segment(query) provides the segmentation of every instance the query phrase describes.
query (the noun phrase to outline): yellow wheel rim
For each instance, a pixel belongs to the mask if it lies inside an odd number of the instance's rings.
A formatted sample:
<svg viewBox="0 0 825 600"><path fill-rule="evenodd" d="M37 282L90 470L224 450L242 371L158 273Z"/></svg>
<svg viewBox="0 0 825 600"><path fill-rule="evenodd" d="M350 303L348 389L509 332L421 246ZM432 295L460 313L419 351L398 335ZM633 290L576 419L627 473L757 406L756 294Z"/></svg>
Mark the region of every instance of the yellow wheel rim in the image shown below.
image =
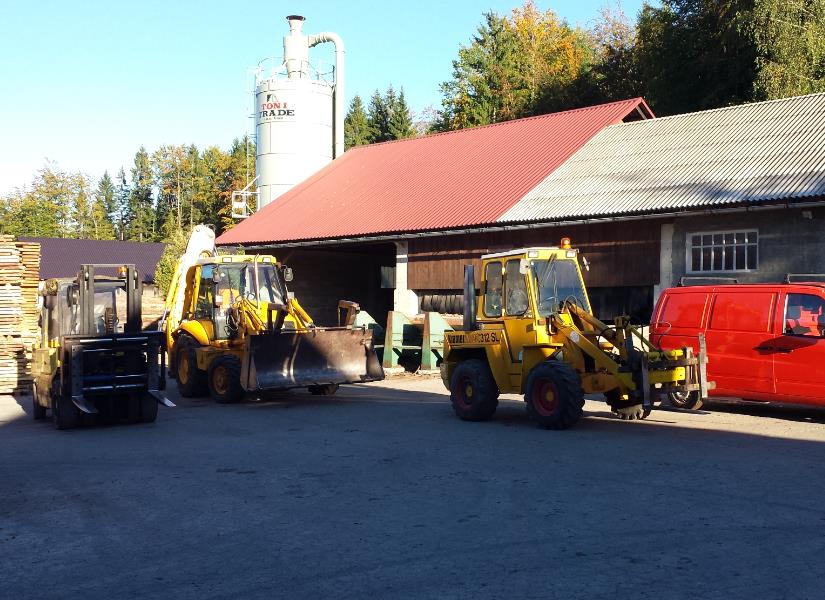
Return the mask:
<svg viewBox="0 0 825 600"><path fill-rule="evenodd" d="M213 371L213 387L218 394L225 394L228 390L228 373L226 367L222 366L218 366Z"/></svg>
<svg viewBox="0 0 825 600"><path fill-rule="evenodd" d="M179 358L178 378L181 383L185 384L188 382L189 368L189 361L188 356L184 355Z"/></svg>
<svg viewBox="0 0 825 600"><path fill-rule="evenodd" d="M470 398L473 396L474 391L472 385L467 384L465 388L465 397Z"/></svg>
<svg viewBox="0 0 825 600"><path fill-rule="evenodd" d="M553 403L555 400L555 396L552 390L548 389L546 393L545 394L545 400L549 403Z"/></svg>

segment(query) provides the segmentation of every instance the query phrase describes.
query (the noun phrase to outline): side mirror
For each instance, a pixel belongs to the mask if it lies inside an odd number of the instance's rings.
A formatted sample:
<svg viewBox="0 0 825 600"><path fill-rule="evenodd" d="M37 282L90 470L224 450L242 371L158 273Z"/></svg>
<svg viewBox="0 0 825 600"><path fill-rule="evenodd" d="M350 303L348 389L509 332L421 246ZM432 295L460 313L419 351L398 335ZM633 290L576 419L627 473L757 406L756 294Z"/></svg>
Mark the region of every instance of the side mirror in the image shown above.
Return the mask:
<svg viewBox="0 0 825 600"><path fill-rule="evenodd" d="M527 273L529 269L529 263L527 259L520 259L519 266L519 273L523 275L527 274Z"/></svg>
<svg viewBox="0 0 825 600"><path fill-rule="evenodd" d="M582 264L585 270L589 272L590 268L590 264L589 261L587 261L586 257L582 256L581 258Z"/></svg>
<svg viewBox="0 0 825 600"><path fill-rule="evenodd" d="M285 267L282 267L282 275L285 282L289 282L293 281L294 276L293 272L291 268L287 266L283 266Z"/></svg>

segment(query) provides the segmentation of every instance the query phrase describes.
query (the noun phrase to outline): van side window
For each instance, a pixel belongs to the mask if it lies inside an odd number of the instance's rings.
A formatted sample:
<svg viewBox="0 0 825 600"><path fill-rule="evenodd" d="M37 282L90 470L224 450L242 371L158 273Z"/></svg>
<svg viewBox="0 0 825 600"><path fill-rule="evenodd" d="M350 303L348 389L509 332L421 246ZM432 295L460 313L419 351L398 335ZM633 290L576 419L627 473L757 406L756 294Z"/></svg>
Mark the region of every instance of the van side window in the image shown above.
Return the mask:
<svg viewBox="0 0 825 600"><path fill-rule="evenodd" d="M771 292L720 292L715 295L709 327L711 330L762 333L770 331L771 319L775 305L775 294Z"/></svg>
<svg viewBox="0 0 825 600"><path fill-rule="evenodd" d="M786 304L784 334L825 337L825 299L811 294L788 294Z"/></svg>
<svg viewBox="0 0 825 600"><path fill-rule="evenodd" d="M484 303L484 314L488 317L500 317L502 314L502 286L503 282L502 271L502 264L499 262L492 262L487 264L485 275L486 285Z"/></svg>
<svg viewBox="0 0 825 600"><path fill-rule="evenodd" d="M527 289L524 274L520 272L520 260L511 260L506 263L506 314L509 316L521 316L525 315L529 307Z"/></svg>

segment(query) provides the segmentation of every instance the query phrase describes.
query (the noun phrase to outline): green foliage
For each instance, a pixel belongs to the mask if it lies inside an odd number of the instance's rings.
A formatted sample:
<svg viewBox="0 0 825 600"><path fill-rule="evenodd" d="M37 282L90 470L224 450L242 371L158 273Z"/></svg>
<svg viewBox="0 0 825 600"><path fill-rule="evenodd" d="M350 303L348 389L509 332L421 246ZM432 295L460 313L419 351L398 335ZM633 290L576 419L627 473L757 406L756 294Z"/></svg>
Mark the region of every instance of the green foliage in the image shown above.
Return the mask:
<svg viewBox="0 0 825 600"><path fill-rule="evenodd" d="M155 283L161 293L161 295L165 297L168 291L177 266L178 261L185 251L187 246L189 235L188 233L191 229L184 230L178 229L171 232L161 257L156 267L154 277Z"/></svg>
<svg viewBox="0 0 825 600"><path fill-rule="evenodd" d="M344 129L345 149L367 144L371 143L372 133L367 115L361 97L357 94L352 101L345 119Z"/></svg>
<svg viewBox="0 0 825 600"><path fill-rule="evenodd" d="M414 137L416 133L411 112L405 98L403 89L397 94L391 84L383 96L377 89L372 95L367 113L367 128L366 128L368 143L373 143L389 141Z"/></svg>
<svg viewBox="0 0 825 600"><path fill-rule="evenodd" d="M764 0L758 3L753 18L758 72L754 85L754 96L758 99L773 99L796 95L825 91L825 3L821 0Z"/></svg>
<svg viewBox="0 0 825 600"><path fill-rule="evenodd" d="M388 127L392 139L404 139L414 137L416 133L412 120L412 116L409 108L406 102L403 87L393 103Z"/></svg>

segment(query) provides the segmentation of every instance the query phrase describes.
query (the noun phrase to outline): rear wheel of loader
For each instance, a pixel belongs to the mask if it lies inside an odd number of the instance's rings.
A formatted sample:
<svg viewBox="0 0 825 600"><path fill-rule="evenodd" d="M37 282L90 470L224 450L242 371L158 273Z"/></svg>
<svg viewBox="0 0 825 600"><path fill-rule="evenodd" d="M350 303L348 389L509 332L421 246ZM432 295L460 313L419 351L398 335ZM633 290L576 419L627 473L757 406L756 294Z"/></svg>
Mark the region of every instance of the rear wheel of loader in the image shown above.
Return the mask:
<svg viewBox="0 0 825 600"><path fill-rule="evenodd" d="M453 409L457 416L464 420L471 421L482 421L490 419L497 408L499 391L491 372L487 363L478 359L469 359L461 362L455 368L450 384L450 396Z"/></svg>
<svg viewBox="0 0 825 600"><path fill-rule="evenodd" d="M182 334L178 339L175 346L178 390L182 397L197 397L204 396L207 391L206 374L197 368L196 350L199 345L195 339L186 334Z"/></svg>
<svg viewBox="0 0 825 600"><path fill-rule="evenodd" d="M697 390L692 392L669 392L668 397L669 401L672 406L677 408L698 410L703 406L703 402Z"/></svg>
<svg viewBox="0 0 825 600"><path fill-rule="evenodd" d="M650 413L650 409L645 409L642 403L635 401L626 400L622 398L618 389L608 391L604 394L607 402L610 406L613 413L617 415L622 420L642 420L648 417Z"/></svg>
<svg viewBox="0 0 825 600"><path fill-rule="evenodd" d="M339 387L339 384L329 384L327 385L312 385L307 388L310 394L315 395L322 395L327 396L334 395L337 391Z"/></svg>
<svg viewBox="0 0 825 600"><path fill-rule="evenodd" d="M537 365L530 372L527 379L525 398L529 415L543 427L557 430L569 428L581 418L584 404L584 396L578 375L568 364L550 359Z"/></svg>
<svg viewBox="0 0 825 600"><path fill-rule="evenodd" d="M219 403L236 403L240 401L244 392L240 382L241 368L241 362L235 355L224 355L214 359L210 365L208 373L208 382L210 394L215 401Z"/></svg>

